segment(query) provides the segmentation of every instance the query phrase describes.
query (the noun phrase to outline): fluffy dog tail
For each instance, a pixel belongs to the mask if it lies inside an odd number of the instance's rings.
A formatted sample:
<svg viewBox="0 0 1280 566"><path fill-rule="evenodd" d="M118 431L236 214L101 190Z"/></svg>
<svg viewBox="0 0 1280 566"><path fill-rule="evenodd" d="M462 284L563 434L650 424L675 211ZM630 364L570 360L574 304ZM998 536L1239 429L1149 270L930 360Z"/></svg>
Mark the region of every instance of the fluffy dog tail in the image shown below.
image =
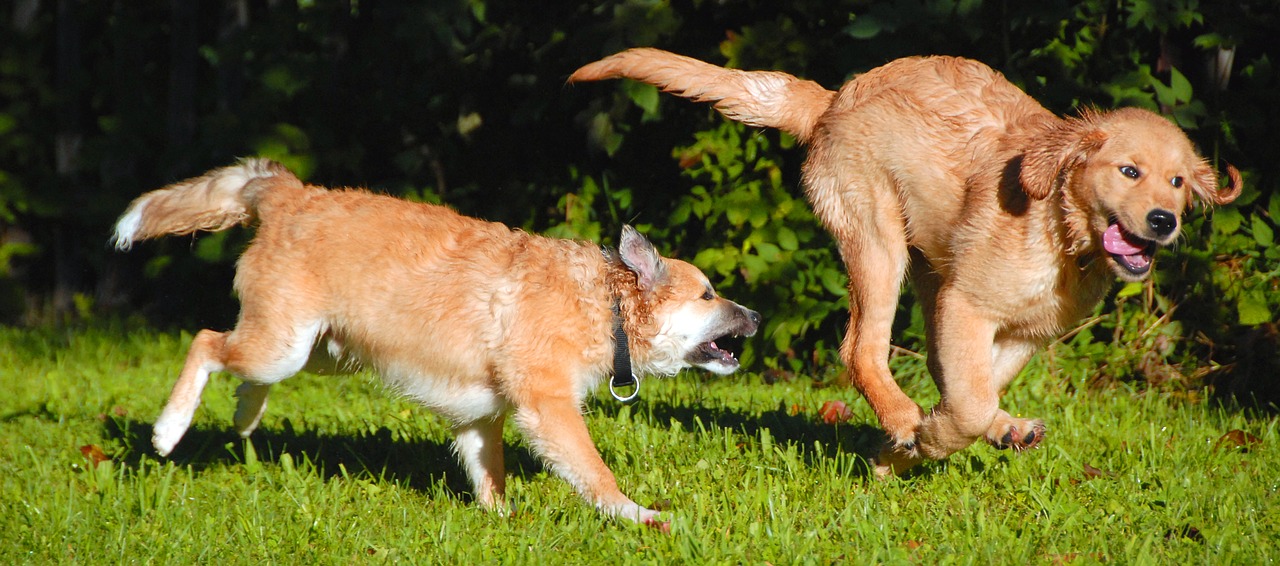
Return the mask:
<svg viewBox="0 0 1280 566"><path fill-rule="evenodd" d="M117 249L126 250L138 241L165 235L182 235L200 231L220 231L238 224L245 224L258 215L259 202L266 193L290 189L303 190L305 185L283 165L268 159L253 158L243 160L234 165L212 170L199 177L185 180L144 194L133 201L116 223L112 243Z"/></svg>
<svg viewBox="0 0 1280 566"><path fill-rule="evenodd" d="M786 73L770 71L747 71L728 69L683 56L652 48L634 48L581 67L570 76L569 83L626 78L653 85L666 92L699 102L713 102L715 108L728 118L753 126L777 128L794 136L804 144L810 141L819 118L833 102L836 93L826 89L813 81L803 80Z"/></svg>

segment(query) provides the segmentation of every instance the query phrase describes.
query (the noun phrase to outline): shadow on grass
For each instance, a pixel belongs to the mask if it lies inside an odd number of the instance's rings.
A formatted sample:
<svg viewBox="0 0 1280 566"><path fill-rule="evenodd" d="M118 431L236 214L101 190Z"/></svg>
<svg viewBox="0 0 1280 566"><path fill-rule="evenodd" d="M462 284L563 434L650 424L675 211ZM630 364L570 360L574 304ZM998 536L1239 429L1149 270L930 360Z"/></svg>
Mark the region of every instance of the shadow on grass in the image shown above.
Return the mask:
<svg viewBox="0 0 1280 566"><path fill-rule="evenodd" d="M376 478L426 493L442 485L452 496L469 502L474 499L464 472L458 462L450 444L424 440L408 440L395 437L390 429L383 427L370 434L343 434L333 435L295 431L286 418L280 428L260 428L246 441L230 428L220 429L191 428L167 459L180 466L190 466L198 473L209 466L241 464L250 459L246 453L246 442L252 446L254 457L260 462L276 464L285 453L295 461L309 461L325 481L344 476ZM153 428L150 423L109 419L104 422L105 435L129 449L117 459L131 469L137 469L144 458L164 461L149 444ZM508 474L528 479L544 469L535 456L520 447L507 444L504 451Z"/></svg>
<svg viewBox="0 0 1280 566"><path fill-rule="evenodd" d="M686 430L696 430L700 428L719 428L728 429L758 440L764 430L778 445L793 445L808 466L817 466L824 460L852 454L858 456L853 473L862 477L871 477L869 459L876 454L885 439L883 432L875 426L851 423L832 425L821 422L815 414L791 414L782 404L776 409L756 414L717 408L706 408L675 405L661 402L639 404L633 407L633 414L648 415L654 424L663 425L672 421L678 422ZM609 402L592 404L591 409L613 417L622 409L620 404Z"/></svg>
<svg viewBox="0 0 1280 566"><path fill-rule="evenodd" d="M378 478L425 493L442 486L453 496L469 502L474 499L465 475L448 443L398 438L385 426L372 433L334 435L295 431L286 418L280 427L259 429L246 441L229 427L219 429L191 428L167 459L181 466L190 466L198 473L209 466L242 464L250 459L246 453L246 442L253 447L254 458L263 463L277 463L285 453L296 461L309 460L325 481L342 476ZM715 408L690 407L660 402L633 405L633 418L646 419L660 427L676 421L686 430L725 428L758 441L765 430L777 445L794 446L807 465L817 467L824 461L844 455L855 455L853 475L869 478L872 474L867 460L880 448L885 436L878 428L865 424L830 425L809 414L791 414L783 407L758 414ZM110 417L104 421L105 436L128 448L117 460L131 469L138 469L143 459L164 460L151 446L152 424ZM507 443L504 453L508 474L527 479L545 470L540 460L518 443ZM623 405L599 401L590 403L590 410L615 418ZM919 466L907 475L929 474L929 466ZM597 446L607 454L610 446Z"/></svg>

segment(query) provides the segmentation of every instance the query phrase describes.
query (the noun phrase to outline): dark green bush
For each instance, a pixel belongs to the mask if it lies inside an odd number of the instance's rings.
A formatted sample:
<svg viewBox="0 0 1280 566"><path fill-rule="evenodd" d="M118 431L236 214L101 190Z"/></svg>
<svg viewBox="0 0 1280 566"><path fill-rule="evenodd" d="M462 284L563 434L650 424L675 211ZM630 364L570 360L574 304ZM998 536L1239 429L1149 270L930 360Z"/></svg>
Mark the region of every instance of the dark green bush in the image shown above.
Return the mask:
<svg viewBox="0 0 1280 566"><path fill-rule="evenodd" d="M0 276L8 287L6 303L81 315L116 309L143 310L159 321L225 325L233 321L234 299L226 292L233 258L249 237L244 233L151 244L126 256L109 252L104 245L113 217L138 193L247 155L276 157L315 183L353 185L449 204L462 212L556 235L612 241L624 221L640 225L666 250L690 259L713 275L723 293L761 310L768 321L762 338L748 341L746 359L755 366L808 371L830 368L844 325L844 274L831 243L804 203L797 179L804 152L785 136L729 124L709 109L628 82L566 86L563 81L577 66L628 47L648 44L733 67L784 70L835 88L853 75L905 55L946 54L977 58L997 68L1052 110L1067 115L1087 106L1137 105L1162 112L1182 126L1220 170L1228 161L1245 172L1246 190L1235 204L1189 215L1185 238L1175 251L1161 254L1155 287L1125 287L1068 343L1092 356L1092 345L1131 344L1158 357L1154 362L1107 348L1103 373L1121 379L1244 383L1275 366L1278 256L1274 241L1280 207L1277 185L1280 90L1273 66L1280 8L1273 0L1054 0L1043 2L988 0L705 1L609 0L591 3L541 3L513 0L236 2L220 3L128 2L49 3L18 0L0 37L0 188ZM899 314L898 345L919 351L919 323L908 293ZM1207 63L1231 58L1223 74Z"/></svg>

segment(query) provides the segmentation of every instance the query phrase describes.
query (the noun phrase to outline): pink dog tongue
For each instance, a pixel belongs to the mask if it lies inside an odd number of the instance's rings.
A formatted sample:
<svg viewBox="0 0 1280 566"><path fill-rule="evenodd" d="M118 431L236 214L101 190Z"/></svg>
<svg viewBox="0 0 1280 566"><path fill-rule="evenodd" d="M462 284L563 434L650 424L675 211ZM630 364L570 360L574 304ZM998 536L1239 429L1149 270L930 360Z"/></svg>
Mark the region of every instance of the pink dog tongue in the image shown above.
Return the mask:
<svg viewBox="0 0 1280 566"><path fill-rule="evenodd" d="M1110 253L1123 256L1130 256L1142 253L1147 250L1147 243L1139 240L1136 241L1130 240L1130 235L1123 231L1118 224L1113 224L1108 227L1103 236L1103 245L1105 250Z"/></svg>

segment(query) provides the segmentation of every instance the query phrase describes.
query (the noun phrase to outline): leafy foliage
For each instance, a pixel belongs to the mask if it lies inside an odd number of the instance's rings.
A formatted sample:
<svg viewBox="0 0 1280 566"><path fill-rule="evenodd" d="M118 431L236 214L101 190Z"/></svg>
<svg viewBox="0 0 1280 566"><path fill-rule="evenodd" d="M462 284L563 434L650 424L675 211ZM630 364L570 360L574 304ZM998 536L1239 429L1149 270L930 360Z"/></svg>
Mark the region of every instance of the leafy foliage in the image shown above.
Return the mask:
<svg viewBox="0 0 1280 566"><path fill-rule="evenodd" d="M662 246L713 273L722 292L765 312L765 339L747 343L756 366L804 372L829 367L844 324L844 277L837 255L800 196L797 177L803 153L786 137L728 124L712 111L630 82L566 87L562 79L579 65L628 47L648 44L739 68L781 69L835 88L855 74L901 56L938 53L972 57L993 65L1052 110L1069 114L1084 106L1136 105L1160 111L1186 129L1219 169L1231 162L1245 171L1246 190L1237 203L1188 216L1185 244L1160 259L1157 286L1111 301L1073 342L1107 343L1154 325L1173 342L1160 356L1171 367L1205 364L1227 373L1270 371L1276 356L1245 364L1244 343L1275 353L1278 258L1274 239L1280 212L1278 87L1274 64L1280 9L1272 0L1058 0L1047 2L976 0L707 1L611 0L586 4L483 0L359 3L334 0L206 3L130 2L56 3L16 0L0 39L0 205L0 316L5 320L53 320L124 308L143 308L155 321L225 327L233 321L234 299L227 292L232 260L251 235L243 232L150 244L126 256L103 251L110 222L138 193L250 154L280 159L311 182L354 185L453 206L462 212L560 236L611 241L624 221L640 225ZM898 344L919 351L919 319L907 294L899 318Z"/></svg>
<svg viewBox="0 0 1280 566"><path fill-rule="evenodd" d="M758 306L766 322L763 333L772 352L778 352L794 366L800 361L830 363L830 359L808 358L797 360L800 339L811 329L840 318L840 313L847 312L846 277L828 236L802 198L794 196L783 180L782 165L771 153L771 136L752 132L740 124L724 122L712 130L697 133L692 145L675 148L674 154L688 179L695 183L688 194L679 198L664 224L685 236L665 238L699 250L692 260L694 264L721 277L724 285L734 290L736 300ZM832 342L814 341L804 344L805 350L828 351L838 336L833 328L825 329ZM750 362L754 352L749 342L743 361ZM795 143L783 134L782 145L789 146ZM690 242L690 231L699 235Z"/></svg>

